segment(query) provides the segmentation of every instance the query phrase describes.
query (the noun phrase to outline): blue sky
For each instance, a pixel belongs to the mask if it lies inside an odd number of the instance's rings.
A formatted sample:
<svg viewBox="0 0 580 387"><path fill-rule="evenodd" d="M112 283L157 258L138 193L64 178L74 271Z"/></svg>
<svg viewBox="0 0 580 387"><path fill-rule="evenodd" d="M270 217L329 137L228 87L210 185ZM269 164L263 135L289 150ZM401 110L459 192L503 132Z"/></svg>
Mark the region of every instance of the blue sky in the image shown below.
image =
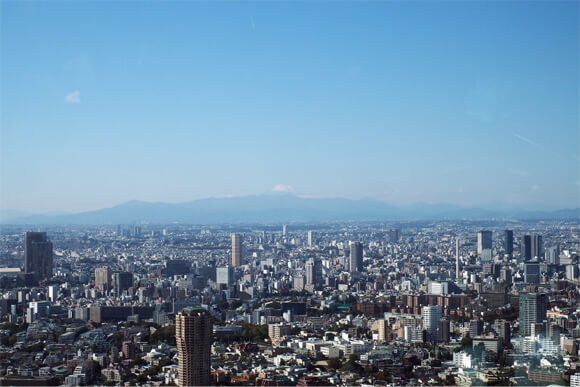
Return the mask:
<svg viewBox="0 0 580 387"><path fill-rule="evenodd" d="M580 195L579 80L578 2L169 2L1 2L1 6L1 55L0 208L38 212L91 210L133 200L180 202L212 196L262 194L276 187L310 197L371 197L394 203L433 202L489 206L510 205L528 208L577 207Z"/></svg>

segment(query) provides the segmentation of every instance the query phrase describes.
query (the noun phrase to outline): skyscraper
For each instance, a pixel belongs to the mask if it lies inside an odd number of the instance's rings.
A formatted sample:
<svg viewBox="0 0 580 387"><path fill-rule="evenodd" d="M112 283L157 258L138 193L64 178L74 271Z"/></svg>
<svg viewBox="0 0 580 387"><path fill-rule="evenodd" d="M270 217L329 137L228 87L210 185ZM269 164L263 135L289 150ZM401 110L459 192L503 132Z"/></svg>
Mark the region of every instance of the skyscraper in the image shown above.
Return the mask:
<svg viewBox="0 0 580 387"><path fill-rule="evenodd" d="M320 260L314 258L310 258L306 263L306 284L314 286L316 288L320 286L322 282L322 266Z"/></svg>
<svg viewBox="0 0 580 387"><path fill-rule="evenodd" d="M395 243L399 241L400 234L400 230L398 229L391 229L389 232L389 238L391 243Z"/></svg>
<svg viewBox="0 0 580 387"><path fill-rule="evenodd" d="M233 267L238 267L242 265L242 236L239 234L232 234L232 256L231 263Z"/></svg>
<svg viewBox="0 0 580 387"><path fill-rule="evenodd" d="M438 342L438 327L439 321L442 316L442 306L424 306L423 309L423 323L424 329L426 329L430 337L430 341L434 342Z"/></svg>
<svg viewBox="0 0 580 387"><path fill-rule="evenodd" d="M460 242L459 238L456 238L456 278L459 279L460 273Z"/></svg>
<svg viewBox="0 0 580 387"><path fill-rule="evenodd" d="M525 235L522 237L521 246L521 255L523 260L526 261L531 259L532 257L532 240L530 235Z"/></svg>
<svg viewBox="0 0 580 387"><path fill-rule="evenodd" d="M210 376L210 365L211 367L210 354L213 328L211 318L209 314L205 309L197 307L187 307L180 312L176 317L176 337L178 352L179 363L178 367L179 379L179 386L209 386L211 383Z"/></svg>
<svg viewBox="0 0 580 387"><path fill-rule="evenodd" d="M109 290L111 286L112 276L111 270L106 266L98 268L95 269L95 288L99 289L100 291L104 291Z"/></svg>
<svg viewBox="0 0 580 387"><path fill-rule="evenodd" d="M549 247L546 251L546 261L550 264L554 265L558 265L560 264L559 253L559 246L551 246L553 247Z"/></svg>
<svg viewBox="0 0 580 387"><path fill-rule="evenodd" d="M531 253L531 257L534 258L538 258L539 261L542 258L544 254L543 239L541 235L533 235L532 238Z"/></svg>
<svg viewBox="0 0 580 387"><path fill-rule="evenodd" d="M233 285L235 282L235 268L231 266L227 266L225 267L217 267L216 270L216 283L218 284L222 284L228 286Z"/></svg>
<svg viewBox="0 0 580 387"><path fill-rule="evenodd" d="M504 243L504 248L505 254L509 254L509 255L513 254L513 244L514 240L513 239L513 230L505 230Z"/></svg>
<svg viewBox="0 0 580 387"><path fill-rule="evenodd" d="M283 237L286 237L287 235L287 226L285 223L282 228L282 233Z"/></svg>
<svg viewBox="0 0 580 387"><path fill-rule="evenodd" d="M53 244L48 240L46 232L25 232L24 251L24 272L28 274L32 274L35 282L51 278L53 270Z"/></svg>
<svg viewBox="0 0 580 387"><path fill-rule="evenodd" d="M361 242L351 242L350 247L349 270L351 272L358 272L362 271L363 251L363 247Z"/></svg>
<svg viewBox="0 0 580 387"><path fill-rule="evenodd" d="M536 261L532 261L524 264L524 277L525 283L532 284L536 284L540 283L540 266L538 262Z"/></svg>
<svg viewBox="0 0 580 387"><path fill-rule="evenodd" d="M112 277L113 281L114 290L117 295L122 294L124 290L127 290L133 286L133 274L130 272L117 272L119 273L114 273Z"/></svg>
<svg viewBox="0 0 580 387"><path fill-rule="evenodd" d="M313 246L313 231L308 231L308 246L311 247Z"/></svg>
<svg viewBox="0 0 580 387"><path fill-rule="evenodd" d="M532 332L532 324L541 323L546 319L548 302L546 294L540 293L521 293L519 299L519 308L520 336L530 336Z"/></svg>
<svg viewBox="0 0 580 387"><path fill-rule="evenodd" d="M480 257L485 252L483 251L487 249L491 250L492 248L492 231L483 230L478 232L477 237L477 252Z"/></svg>

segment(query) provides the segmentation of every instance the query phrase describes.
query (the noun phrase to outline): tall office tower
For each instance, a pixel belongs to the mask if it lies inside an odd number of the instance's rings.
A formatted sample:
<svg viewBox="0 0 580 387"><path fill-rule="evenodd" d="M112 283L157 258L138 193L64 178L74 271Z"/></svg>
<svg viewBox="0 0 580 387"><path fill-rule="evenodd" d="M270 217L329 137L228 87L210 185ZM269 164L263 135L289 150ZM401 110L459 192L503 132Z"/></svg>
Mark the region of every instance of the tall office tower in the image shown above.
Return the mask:
<svg viewBox="0 0 580 387"><path fill-rule="evenodd" d="M211 318L209 314L205 309L197 307L186 307L176 317L176 337L179 363L178 368L178 379L179 386L209 386L211 383L210 365L211 366L210 356L213 328Z"/></svg>
<svg viewBox="0 0 580 387"><path fill-rule="evenodd" d="M539 261L542 258L544 254L543 239L541 235L533 235L532 238L532 245L531 254L532 258L538 258Z"/></svg>
<svg viewBox="0 0 580 387"><path fill-rule="evenodd" d="M312 285L316 288L322 284L322 265L319 259L311 258L306 262L306 285Z"/></svg>
<svg viewBox="0 0 580 387"><path fill-rule="evenodd" d="M438 322L438 341L440 342L447 343L449 342L450 330L450 321L448 318L444 317L445 318L441 318Z"/></svg>
<svg viewBox="0 0 580 387"><path fill-rule="evenodd" d="M429 334L431 342L438 342L438 327L439 321L442 316L442 306L424 306L423 309L423 325Z"/></svg>
<svg viewBox="0 0 580 387"><path fill-rule="evenodd" d="M470 320L469 323L469 334L471 338L478 336L480 336L483 332L483 326L484 328L483 320Z"/></svg>
<svg viewBox="0 0 580 387"><path fill-rule="evenodd" d="M493 323L492 328L501 339L502 337L502 341L505 347L510 345L511 337L511 329L509 321L503 320L497 320Z"/></svg>
<svg viewBox="0 0 580 387"><path fill-rule="evenodd" d="M509 254L509 255L513 254L513 244L514 240L513 239L513 230L505 230L504 241L504 248L505 254Z"/></svg>
<svg viewBox="0 0 580 387"><path fill-rule="evenodd" d="M231 265L234 267L238 267L242 265L242 236L239 234L232 234L232 250Z"/></svg>
<svg viewBox="0 0 580 387"><path fill-rule="evenodd" d="M112 274L110 269L106 265L105 267L95 268L95 287L101 291L106 291L110 289L111 285L111 280L112 280L111 276Z"/></svg>
<svg viewBox="0 0 580 387"><path fill-rule="evenodd" d="M361 242L351 242L350 246L349 269L350 272L358 272L362 271L363 253L363 247Z"/></svg>
<svg viewBox="0 0 580 387"><path fill-rule="evenodd" d="M286 237L287 235L287 226L285 223L282 228L282 233L283 237Z"/></svg>
<svg viewBox="0 0 580 387"><path fill-rule="evenodd" d="M399 241L400 235L400 230L398 229L391 229L389 232L389 238L391 243L395 243Z"/></svg>
<svg viewBox="0 0 580 387"><path fill-rule="evenodd" d="M59 289L57 286L53 285L52 285L48 287L48 297L49 301L53 302L57 301L56 300L59 296Z"/></svg>
<svg viewBox="0 0 580 387"><path fill-rule="evenodd" d="M460 277L460 242L459 238L456 238L456 279L459 279Z"/></svg>
<svg viewBox="0 0 580 387"><path fill-rule="evenodd" d="M511 285L512 281L511 271L510 269L506 267L507 268L502 268L500 271L500 278L503 282L504 284Z"/></svg>
<svg viewBox="0 0 580 387"><path fill-rule="evenodd" d="M532 257L532 239L530 235L525 235L522 237L521 246L521 255L523 260L526 261L531 259Z"/></svg>
<svg viewBox="0 0 580 387"><path fill-rule="evenodd" d="M540 283L540 266L538 262L531 261L533 262L528 262L524 264L524 277L525 283L532 284L536 284Z"/></svg>
<svg viewBox="0 0 580 387"><path fill-rule="evenodd" d="M122 294L124 290L128 290L129 288L133 286L133 274L129 272L118 272L113 274L112 278L113 280L113 285L115 293L118 295Z"/></svg>
<svg viewBox="0 0 580 387"><path fill-rule="evenodd" d="M477 252L480 257L482 255L484 250L487 249L491 250L492 248L492 231L483 230L478 232L477 237Z"/></svg>
<svg viewBox="0 0 580 387"><path fill-rule="evenodd" d="M28 274L32 274L33 280L36 282L43 280L52 278L53 268L53 244L48 240L46 232L25 232L24 239L24 272Z"/></svg>
<svg viewBox="0 0 580 387"><path fill-rule="evenodd" d="M313 246L313 231L308 231L308 246L311 247Z"/></svg>
<svg viewBox="0 0 580 387"><path fill-rule="evenodd" d="M548 302L546 294L540 293L521 293L519 299L519 312L520 332L520 336L530 336L532 332L532 324L541 323L546 319Z"/></svg>
<svg viewBox="0 0 580 387"><path fill-rule="evenodd" d="M235 268L232 266L227 266L225 267L217 267L216 270L216 283L218 284L222 284L228 286L233 285L235 282Z"/></svg>
<svg viewBox="0 0 580 387"><path fill-rule="evenodd" d="M549 247L546 251L546 259L549 264L554 265L558 265L560 264L559 251L559 246L551 246L553 247Z"/></svg>

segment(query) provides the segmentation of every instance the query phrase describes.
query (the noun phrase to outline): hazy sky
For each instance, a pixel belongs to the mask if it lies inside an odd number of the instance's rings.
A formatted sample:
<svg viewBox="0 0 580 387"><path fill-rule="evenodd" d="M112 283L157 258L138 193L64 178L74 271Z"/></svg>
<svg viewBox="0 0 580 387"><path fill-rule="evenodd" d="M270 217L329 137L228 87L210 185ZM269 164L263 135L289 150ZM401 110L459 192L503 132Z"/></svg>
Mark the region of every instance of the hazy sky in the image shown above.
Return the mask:
<svg viewBox="0 0 580 387"><path fill-rule="evenodd" d="M0 208L37 212L90 210L133 200L178 202L213 196L269 193L273 187L311 196L371 197L395 203L444 202L466 205L517 204L528 208L579 206L580 188L579 88L579 2L314 2L108 2L2 1L1 6L1 57Z"/></svg>

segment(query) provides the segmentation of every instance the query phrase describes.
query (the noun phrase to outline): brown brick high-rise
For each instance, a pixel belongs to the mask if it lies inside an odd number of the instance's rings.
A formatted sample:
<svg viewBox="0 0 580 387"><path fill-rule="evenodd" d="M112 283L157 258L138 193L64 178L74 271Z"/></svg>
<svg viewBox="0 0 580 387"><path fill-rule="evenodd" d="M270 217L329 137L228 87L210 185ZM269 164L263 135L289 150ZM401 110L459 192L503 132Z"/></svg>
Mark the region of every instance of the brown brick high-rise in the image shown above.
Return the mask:
<svg viewBox="0 0 580 387"><path fill-rule="evenodd" d="M212 339L213 328L211 318L208 312L202 308L188 307L176 316L176 337L179 360L179 386L210 386L210 354Z"/></svg>

